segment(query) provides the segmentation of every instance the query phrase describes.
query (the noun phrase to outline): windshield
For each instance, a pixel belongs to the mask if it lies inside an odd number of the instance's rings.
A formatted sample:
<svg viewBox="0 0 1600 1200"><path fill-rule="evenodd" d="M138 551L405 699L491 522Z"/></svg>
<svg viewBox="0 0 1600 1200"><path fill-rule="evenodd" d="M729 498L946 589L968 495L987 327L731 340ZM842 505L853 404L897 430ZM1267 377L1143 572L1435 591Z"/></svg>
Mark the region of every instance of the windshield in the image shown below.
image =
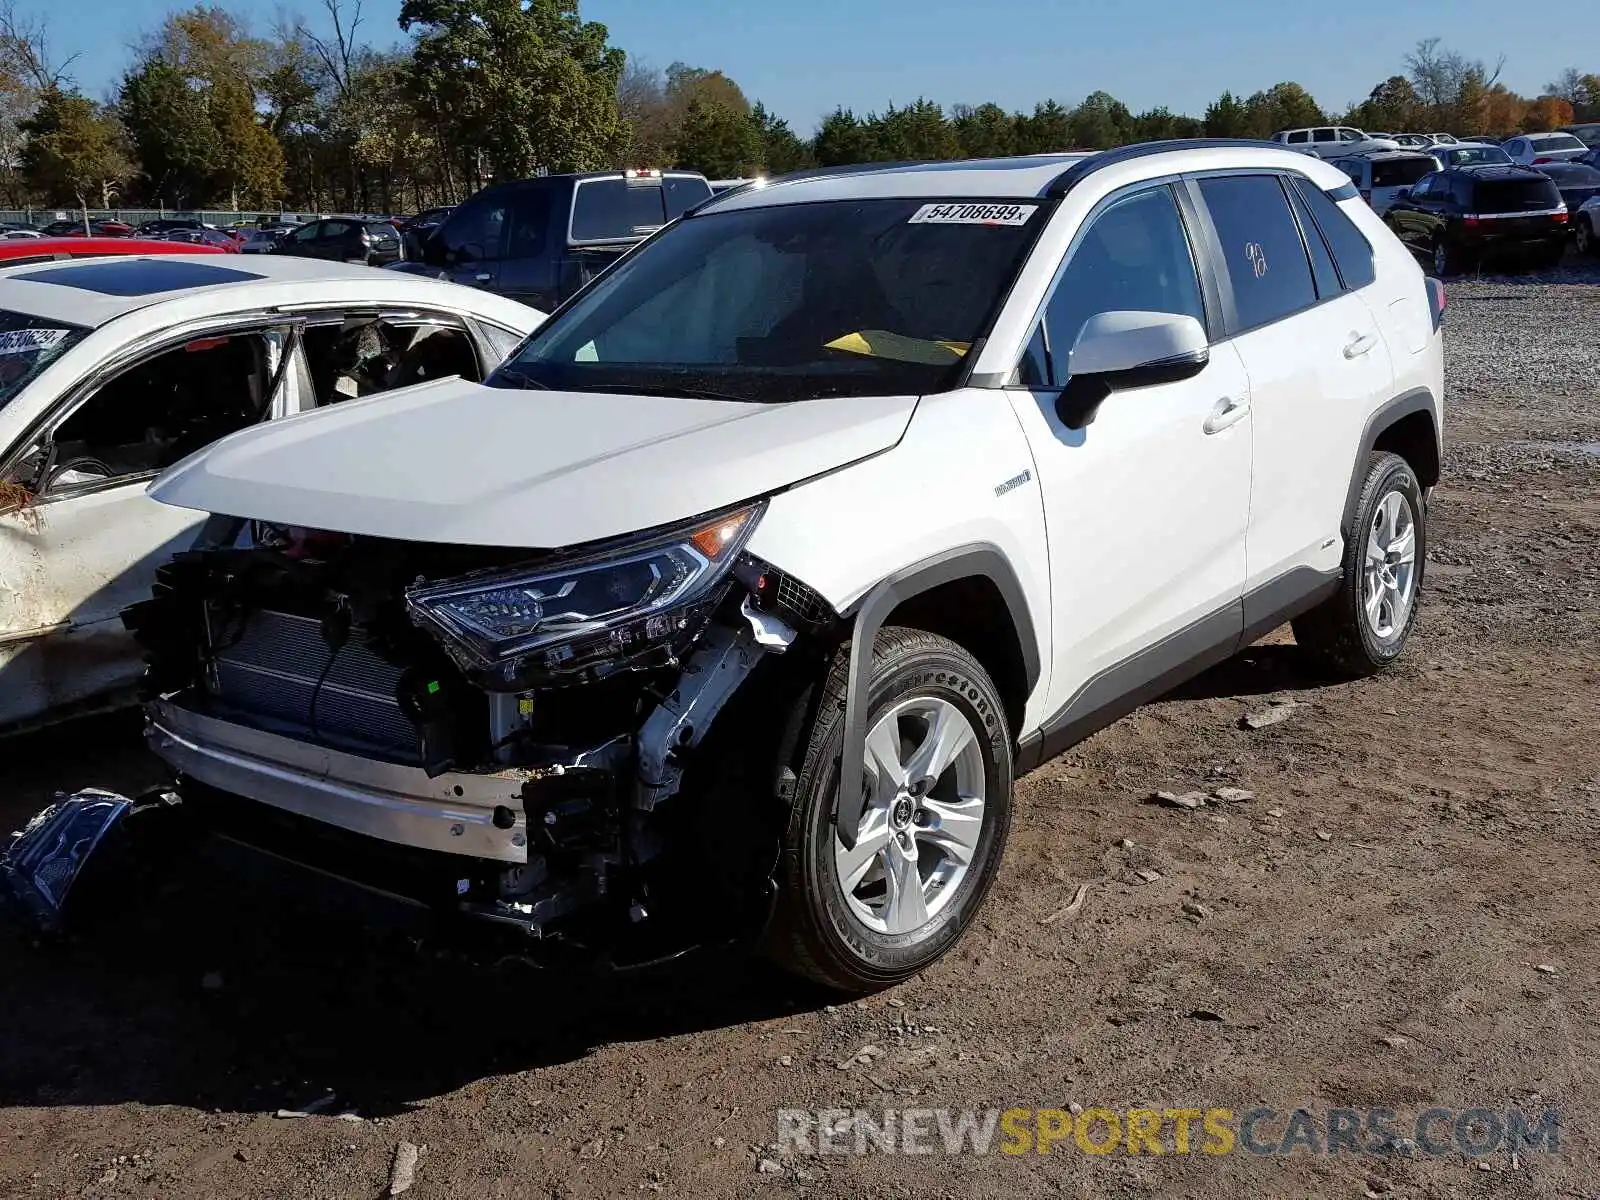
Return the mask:
<svg viewBox="0 0 1600 1200"><path fill-rule="evenodd" d="M52 362L87 335L88 329L19 312L0 310L0 408L4 407Z"/></svg>
<svg viewBox="0 0 1600 1200"><path fill-rule="evenodd" d="M496 373L492 384L577 390L633 390L774 403L827 396L923 393L951 387L972 344L986 332L1046 216L1039 203L849 200L706 213L680 222L620 262L531 337L519 354Z"/></svg>
<svg viewBox="0 0 1600 1200"><path fill-rule="evenodd" d="M1499 147L1482 146L1454 148L1441 152L1440 156L1449 165L1456 166L1472 164L1506 164L1512 161L1509 155Z"/></svg>

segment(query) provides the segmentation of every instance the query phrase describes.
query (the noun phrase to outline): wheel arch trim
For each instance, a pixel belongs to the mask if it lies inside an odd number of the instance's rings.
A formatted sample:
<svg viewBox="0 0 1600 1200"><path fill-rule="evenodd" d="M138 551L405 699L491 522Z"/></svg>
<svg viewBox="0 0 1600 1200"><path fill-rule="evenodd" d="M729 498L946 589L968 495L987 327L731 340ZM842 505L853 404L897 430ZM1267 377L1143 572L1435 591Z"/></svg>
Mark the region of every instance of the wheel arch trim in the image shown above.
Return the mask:
<svg viewBox="0 0 1600 1200"><path fill-rule="evenodd" d="M991 543L972 543L947 550L902 568L881 580L843 614L853 622L847 678L844 732L837 793L833 804L835 816L842 797L859 795L862 784L874 638L890 614L903 602L940 586L970 578L983 578L994 584L1007 608L1022 656L1026 688L1030 695L1040 679L1041 661L1032 616L1016 573L1002 551ZM855 830L835 823L837 833L848 849L853 847Z"/></svg>
<svg viewBox="0 0 1600 1200"><path fill-rule="evenodd" d="M1427 387L1419 387L1408 391L1388 401L1369 416L1358 443L1340 525L1341 532L1348 541L1362 486L1368 474L1367 461L1381 435L1404 418L1420 413L1426 413L1432 422L1437 460L1443 463L1442 433L1438 401Z"/></svg>

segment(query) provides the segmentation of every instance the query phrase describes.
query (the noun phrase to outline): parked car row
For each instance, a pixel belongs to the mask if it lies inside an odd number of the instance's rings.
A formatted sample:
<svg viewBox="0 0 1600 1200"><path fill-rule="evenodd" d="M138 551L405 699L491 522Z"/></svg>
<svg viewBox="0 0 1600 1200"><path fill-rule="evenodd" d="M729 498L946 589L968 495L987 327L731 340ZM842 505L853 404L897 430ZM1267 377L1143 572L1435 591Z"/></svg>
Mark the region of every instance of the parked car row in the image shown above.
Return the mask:
<svg viewBox="0 0 1600 1200"><path fill-rule="evenodd" d="M448 214L400 271L297 258L131 257L0 268L0 552L28 586L0 591L0 721L102 696L143 666L148 742L174 780L141 802L83 793L51 808L9 850L0 880L46 917L111 823L146 822L124 845L153 847L172 818L516 938L518 950L636 963L727 940L755 940L786 968L834 989L866 993L903 980L946 954L976 917L1001 866L1016 776L1285 622L1320 670L1366 676L1403 653L1417 612L1427 546L1427 494L1440 478L1444 297L1334 166L1281 149L1203 140L1018 159L811 172L715 195L700 175L637 171L547 177L489 188ZM488 289L564 303L551 320Z"/></svg>

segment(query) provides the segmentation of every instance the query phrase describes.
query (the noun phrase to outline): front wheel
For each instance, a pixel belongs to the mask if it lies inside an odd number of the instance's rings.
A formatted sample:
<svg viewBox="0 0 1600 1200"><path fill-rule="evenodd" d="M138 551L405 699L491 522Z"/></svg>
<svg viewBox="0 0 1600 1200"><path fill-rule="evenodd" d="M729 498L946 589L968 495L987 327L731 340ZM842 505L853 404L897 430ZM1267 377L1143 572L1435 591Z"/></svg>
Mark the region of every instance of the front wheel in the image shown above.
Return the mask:
<svg viewBox="0 0 1600 1200"><path fill-rule="evenodd" d="M861 994L893 985L926 968L950 949L977 912L997 872L1010 825L1013 766L1011 739L1002 703L985 670L964 648L944 638L918 630L888 627L879 633L874 649L862 795L836 803L849 656L841 654L832 667L807 740L779 863L779 902L767 940L767 953L786 968L836 990ZM840 828L854 829L853 845L846 847Z"/></svg>
<svg viewBox="0 0 1600 1200"><path fill-rule="evenodd" d="M1390 664L1403 651L1414 623L1426 552L1426 509L1422 490L1409 463L1390 452L1375 452L1357 502L1346 547L1339 589L1330 599L1292 622L1297 643L1322 669L1345 679L1369 675Z"/></svg>
<svg viewBox="0 0 1600 1200"><path fill-rule="evenodd" d="M1573 225L1575 248L1580 255L1600 256L1600 238L1597 238L1594 228L1582 213Z"/></svg>

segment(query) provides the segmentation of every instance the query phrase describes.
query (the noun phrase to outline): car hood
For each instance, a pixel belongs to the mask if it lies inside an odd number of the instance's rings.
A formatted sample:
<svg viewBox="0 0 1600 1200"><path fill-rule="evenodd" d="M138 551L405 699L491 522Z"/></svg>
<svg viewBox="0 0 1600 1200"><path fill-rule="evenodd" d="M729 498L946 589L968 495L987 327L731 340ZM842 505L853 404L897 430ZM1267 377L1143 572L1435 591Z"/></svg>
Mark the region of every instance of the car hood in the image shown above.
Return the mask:
<svg viewBox="0 0 1600 1200"><path fill-rule="evenodd" d="M575 545L673 522L758 496L889 449L901 439L917 402L914 396L850 397L768 404L647 396L494 388L452 379L375 396L260 425L233 435L175 465L149 487L152 497L174 506L301 527L412 541L544 549Z"/></svg>

